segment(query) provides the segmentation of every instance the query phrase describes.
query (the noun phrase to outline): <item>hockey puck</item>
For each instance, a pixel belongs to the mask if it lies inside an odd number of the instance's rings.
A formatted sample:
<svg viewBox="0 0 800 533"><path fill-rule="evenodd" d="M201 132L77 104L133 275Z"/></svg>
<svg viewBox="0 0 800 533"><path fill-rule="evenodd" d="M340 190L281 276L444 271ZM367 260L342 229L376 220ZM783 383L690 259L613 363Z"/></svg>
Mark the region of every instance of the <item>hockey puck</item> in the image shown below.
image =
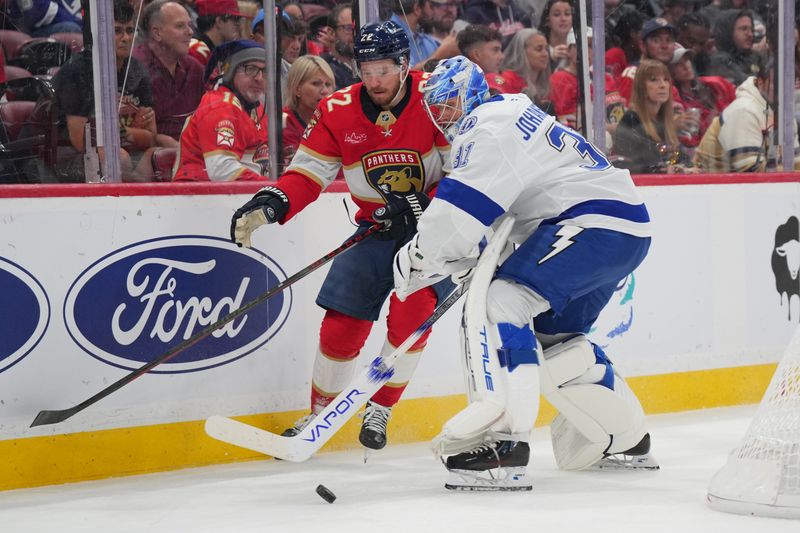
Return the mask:
<svg viewBox="0 0 800 533"><path fill-rule="evenodd" d="M336 495L326 487L321 484L316 487L316 493L323 499L331 505L336 499Z"/></svg>

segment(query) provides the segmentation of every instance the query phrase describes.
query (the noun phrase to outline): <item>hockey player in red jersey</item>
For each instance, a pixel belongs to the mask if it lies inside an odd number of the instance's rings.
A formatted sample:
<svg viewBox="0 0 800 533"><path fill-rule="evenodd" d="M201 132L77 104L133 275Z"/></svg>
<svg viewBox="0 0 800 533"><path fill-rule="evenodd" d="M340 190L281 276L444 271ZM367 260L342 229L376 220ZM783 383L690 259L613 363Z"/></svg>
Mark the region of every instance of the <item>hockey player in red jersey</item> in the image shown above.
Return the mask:
<svg viewBox="0 0 800 533"><path fill-rule="evenodd" d="M178 181L206 181L265 180L269 167L269 154L267 144L267 120L264 107L259 99L266 87L265 70L265 52L262 46L252 41L240 40L222 44L219 48L225 47L228 55L222 63L222 82L217 88L209 91L204 95L197 109L188 121L181 135L178 158L179 164L173 180Z"/></svg>
<svg viewBox="0 0 800 533"><path fill-rule="evenodd" d="M420 99L424 73L409 70L409 42L403 30L393 22L364 25L354 44L354 57L362 82L345 88L323 99L310 121L294 159L276 185L264 188L232 216L231 237L238 245L249 246L251 233L262 224L278 222L283 224L317 198L342 169L351 194L359 209L356 215L360 234L373 224L376 209L387 206L382 212L391 214L385 230L335 259L316 300L326 311L322 324L312 380L311 413L284 433L290 435L299 431L349 383L355 360L393 287L391 262L395 251L415 233L416 221L449 163L449 146L443 135L427 118ZM386 427L392 406L398 401L415 368L427 340L426 334L396 363L392 380L372 397L365 408L359 440L366 448L379 449L386 445ZM419 291L402 303L392 293L387 321L388 333L381 355L388 355L425 320L452 285L448 282Z"/></svg>

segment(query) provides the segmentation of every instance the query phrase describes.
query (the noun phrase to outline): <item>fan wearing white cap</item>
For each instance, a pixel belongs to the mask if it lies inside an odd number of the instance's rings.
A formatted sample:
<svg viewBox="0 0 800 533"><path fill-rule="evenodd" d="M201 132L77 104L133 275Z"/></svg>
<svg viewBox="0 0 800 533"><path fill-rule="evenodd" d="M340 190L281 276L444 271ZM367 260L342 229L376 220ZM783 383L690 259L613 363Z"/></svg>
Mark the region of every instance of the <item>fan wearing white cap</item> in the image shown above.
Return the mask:
<svg viewBox="0 0 800 533"><path fill-rule="evenodd" d="M264 107L261 101L266 89L266 60L264 48L253 41L239 40L223 44L214 50L212 61L220 65L221 83L204 95L197 110L189 119L181 135L178 167L173 179L177 181L209 181L264 180L269 168L269 155L267 145L267 123Z"/></svg>

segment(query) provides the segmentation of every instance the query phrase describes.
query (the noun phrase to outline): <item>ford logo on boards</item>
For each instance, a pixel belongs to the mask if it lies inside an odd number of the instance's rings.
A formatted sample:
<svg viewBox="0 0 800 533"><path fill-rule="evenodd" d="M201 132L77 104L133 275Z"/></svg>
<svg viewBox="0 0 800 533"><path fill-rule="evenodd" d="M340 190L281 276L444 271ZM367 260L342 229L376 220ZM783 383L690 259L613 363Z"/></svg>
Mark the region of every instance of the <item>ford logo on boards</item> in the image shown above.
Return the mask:
<svg viewBox="0 0 800 533"><path fill-rule="evenodd" d="M42 285L27 271L15 263L0 257L0 372L10 368L32 351L42 338L48 326L50 315L49 301Z"/></svg>
<svg viewBox="0 0 800 533"><path fill-rule="evenodd" d="M69 334L87 353L111 365L133 370L159 356L286 279L285 273L272 259L254 249L237 248L227 240L201 236L177 236L143 241L118 250L100 259L80 274L69 289L64 306L64 318ZM154 370L154 373L190 372L210 368L231 362L254 351L273 337L286 321L291 305L291 290L284 290L232 321Z"/></svg>

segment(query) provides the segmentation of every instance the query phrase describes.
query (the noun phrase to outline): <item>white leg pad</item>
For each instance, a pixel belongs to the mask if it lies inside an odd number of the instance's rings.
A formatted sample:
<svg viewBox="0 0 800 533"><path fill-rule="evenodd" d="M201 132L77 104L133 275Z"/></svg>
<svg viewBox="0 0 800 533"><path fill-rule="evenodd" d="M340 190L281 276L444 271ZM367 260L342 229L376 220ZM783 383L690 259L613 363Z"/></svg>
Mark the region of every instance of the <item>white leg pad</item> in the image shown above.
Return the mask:
<svg viewBox="0 0 800 533"><path fill-rule="evenodd" d="M507 370L501 367L497 352L501 345L497 326L487 319L487 295L500 257L513 224L513 219L509 217L500 226L481 255L471 278L463 313L461 341L467 388L470 404L446 423L441 432L433 441L434 452L438 455L457 453L470 449L483 440L485 435L504 415L507 403Z"/></svg>
<svg viewBox="0 0 800 533"><path fill-rule="evenodd" d="M542 392L560 413L551 429L553 448L559 468L570 470L578 470L589 467L607 454L622 452L636 446L646 433L643 410L638 400L622 377L614 370L613 379L600 383L608 371L608 365L598 361L591 343L584 336L577 336L545 351L540 373L541 377ZM608 387L613 381L613 390Z"/></svg>

